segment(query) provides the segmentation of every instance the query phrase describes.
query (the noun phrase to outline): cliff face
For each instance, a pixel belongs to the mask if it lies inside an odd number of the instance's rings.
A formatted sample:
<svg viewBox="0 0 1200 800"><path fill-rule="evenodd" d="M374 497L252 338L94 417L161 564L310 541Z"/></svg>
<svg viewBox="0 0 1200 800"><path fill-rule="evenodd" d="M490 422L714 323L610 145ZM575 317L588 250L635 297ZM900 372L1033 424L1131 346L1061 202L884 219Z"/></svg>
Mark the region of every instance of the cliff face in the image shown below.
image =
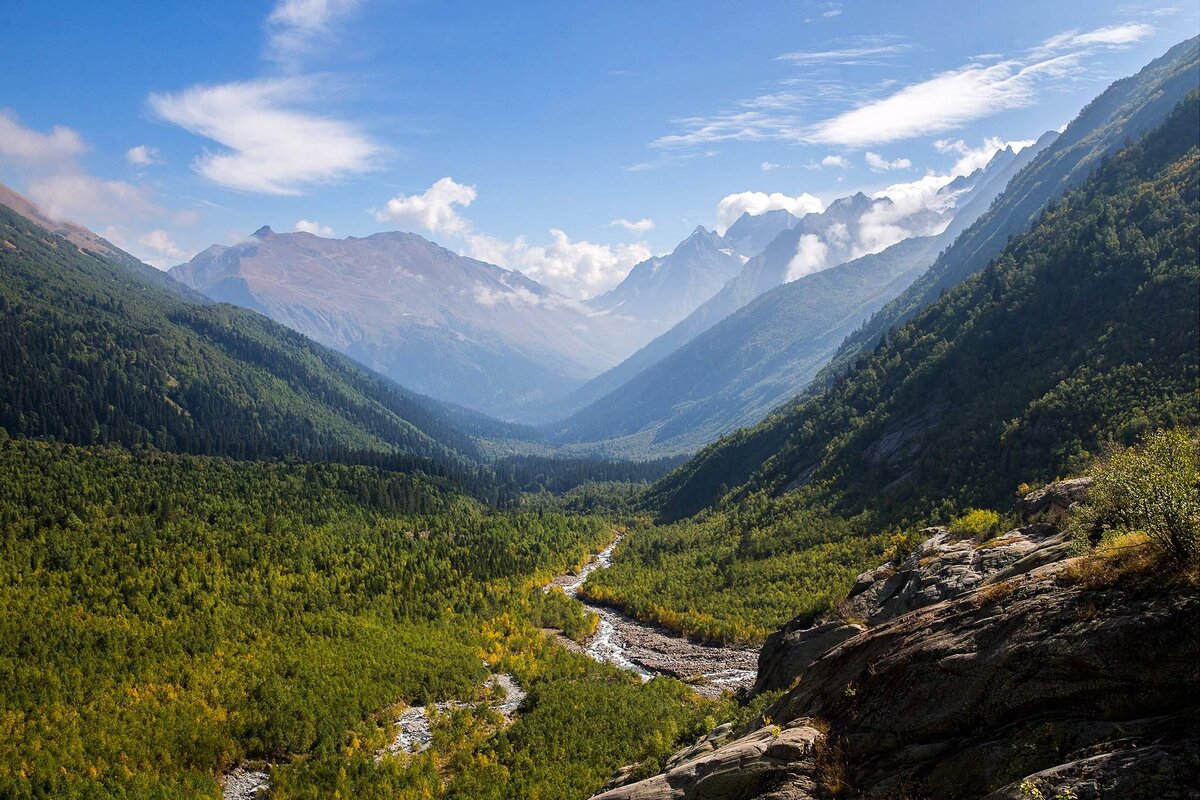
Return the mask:
<svg viewBox="0 0 1200 800"><path fill-rule="evenodd" d="M1200 796L1200 732L1196 722L1200 701L1200 636L1196 624L1200 595L1191 585L1166 586L1152 575L1133 576L1095 567L1097 555L1076 556L1054 513L1086 490L1086 484L1068 483L1032 496L1019 507L1025 517L1023 526L986 542L956 541L945 529L929 529L929 538L900 564L863 574L835 618L806 628L795 622L771 638L760 659L758 690L791 686L757 722L741 732L720 729L671 761L665 774L598 795L605 800L629 800L854 797L925 798L1190 798Z"/></svg>

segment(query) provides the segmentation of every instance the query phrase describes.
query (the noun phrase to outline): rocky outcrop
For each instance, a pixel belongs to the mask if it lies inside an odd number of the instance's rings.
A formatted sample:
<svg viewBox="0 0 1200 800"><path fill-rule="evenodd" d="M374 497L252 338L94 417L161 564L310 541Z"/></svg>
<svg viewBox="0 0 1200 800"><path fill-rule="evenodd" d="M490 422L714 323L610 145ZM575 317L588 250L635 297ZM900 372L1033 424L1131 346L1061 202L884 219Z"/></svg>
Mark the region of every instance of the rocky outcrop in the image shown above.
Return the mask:
<svg viewBox="0 0 1200 800"><path fill-rule="evenodd" d="M767 800L806 800L817 797L816 748L823 735L806 720L797 720L785 727L768 726L749 733L726 745L715 748L702 748L690 757L672 759L665 772L644 781L611 790L597 796L595 800L667 800L671 798L694 798L698 800L716 800L720 798L763 798Z"/></svg>
<svg viewBox="0 0 1200 800"><path fill-rule="evenodd" d="M789 626L774 635L760 658L759 687L790 689L750 728L695 745L672 759L663 775L606 792L604 800L738 800L829 796L945 799L968 798L1200 798L1200 629L1200 592L1188 585L1165 587L1150 581L1081 581L1072 542L1048 520L1082 498L1086 484L1067 481L1028 495L1017 508L1026 525L987 541L957 540L944 529L927 529L928 538L902 562L862 574L835 618L810 627ZM805 746L772 750L770 742L803 740Z"/></svg>
<svg viewBox="0 0 1200 800"><path fill-rule="evenodd" d="M755 688L757 692L787 688L823 653L864 630L905 614L961 595L994 580L1029 571L1038 566L1068 557L1074 549L1068 536L1045 523L1033 523L983 543L954 537L946 528L928 528L921 532L927 538L899 565L887 564L859 575L847 598L832 617L810 626L805 619L794 620L768 638L760 654Z"/></svg>

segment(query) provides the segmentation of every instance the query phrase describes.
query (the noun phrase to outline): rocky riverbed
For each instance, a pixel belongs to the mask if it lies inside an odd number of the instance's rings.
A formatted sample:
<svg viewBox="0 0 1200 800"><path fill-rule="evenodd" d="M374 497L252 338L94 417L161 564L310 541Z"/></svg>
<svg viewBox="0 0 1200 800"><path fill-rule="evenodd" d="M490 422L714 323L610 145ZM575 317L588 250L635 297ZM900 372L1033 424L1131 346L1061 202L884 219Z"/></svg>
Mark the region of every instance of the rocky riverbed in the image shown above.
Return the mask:
<svg viewBox="0 0 1200 800"><path fill-rule="evenodd" d="M648 680L656 675L665 675L689 682L699 694L716 697L724 691L750 685L755 680L758 652L753 650L699 644L661 627L639 621L616 610L579 599L585 609L599 617L597 632L584 646L584 651L594 659L631 671ZM614 553L623 537L619 536L608 547L591 558L579 571L561 575L545 588L559 587L569 596L576 597L590 573L611 566Z"/></svg>

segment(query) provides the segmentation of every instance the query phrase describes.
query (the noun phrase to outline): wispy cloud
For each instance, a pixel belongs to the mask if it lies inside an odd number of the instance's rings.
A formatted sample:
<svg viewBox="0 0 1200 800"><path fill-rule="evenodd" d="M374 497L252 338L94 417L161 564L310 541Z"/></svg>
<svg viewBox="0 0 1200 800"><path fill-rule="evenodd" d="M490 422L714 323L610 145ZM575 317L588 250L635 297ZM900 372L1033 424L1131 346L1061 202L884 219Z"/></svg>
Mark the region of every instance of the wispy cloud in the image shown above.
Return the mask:
<svg viewBox="0 0 1200 800"><path fill-rule="evenodd" d="M608 227L619 227L632 232L641 234L653 229L655 225L654 221L650 218L644 218L634 221L623 218L611 220Z"/></svg>
<svg viewBox="0 0 1200 800"><path fill-rule="evenodd" d="M1049 38L1031 52L1036 58L1065 50L1097 47L1118 48L1130 45L1148 38L1155 31L1154 27L1145 23L1135 22L1126 24L1108 26L1085 32L1074 30L1065 32Z"/></svg>
<svg viewBox="0 0 1200 800"><path fill-rule="evenodd" d="M359 4L359 0L280 0L266 19L267 40L265 53L268 58L288 66L295 66L298 59L312 51L318 42L329 35L334 22L350 13Z"/></svg>
<svg viewBox="0 0 1200 800"><path fill-rule="evenodd" d="M951 131L982 118L1035 103L1046 88L1083 75L1100 52L1129 46L1150 36L1155 28L1140 21L1083 31L1067 31L1049 38L1034 48L1008 55L990 54L969 59L963 65L906 85L890 86L885 82L855 87L843 81L828 81L829 68L862 65L880 65L912 49L912 44L887 35L837 41L827 48L795 51L777 57L805 70L803 75L778 82L772 90L738 101L730 111L675 120L677 130L651 142L653 150L681 152L726 141L781 141L802 144L825 144L848 147L865 147ZM850 109L829 115L826 109L839 103L854 104Z"/></svg>
<svg viewBox="0 0 1200 800"><path fill-rule="evenodd" d="M325 184L374 169L383 148L351 123L302 110L318 94L316 82L312 78L295 77L195 86L178 93L151 94L149 104L158 117L223 146L224 150L199 156L192 166L208 180L231 189L275 195L294 195L313 185Z"/></svg>
<svg viewBox="0 0 1200 800"><path fill-rule="evenodd" d="M877 64L912 49L913 45L892 36L860 36L836 41L833 47L821 50L800 50L782 54L776 59L802 65L856 65Z"/></svg>

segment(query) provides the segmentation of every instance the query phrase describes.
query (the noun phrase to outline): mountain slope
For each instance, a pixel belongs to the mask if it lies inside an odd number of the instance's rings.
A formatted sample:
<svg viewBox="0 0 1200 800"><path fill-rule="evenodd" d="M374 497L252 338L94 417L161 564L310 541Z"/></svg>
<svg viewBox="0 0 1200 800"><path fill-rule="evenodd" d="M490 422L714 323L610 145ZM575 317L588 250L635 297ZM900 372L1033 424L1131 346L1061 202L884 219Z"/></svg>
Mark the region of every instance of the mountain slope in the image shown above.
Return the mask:
<svg viewBox="0 0 1200 800"><path fill-rule="evenodd" d="M413 234L394 232L336 241L304 233L278 234L265 227L233 247L214 246L171 270L172 276L214 299L249 307L346 354L418 392L490 413L503 414L522 404L566 393L634 348L634 332L614 320L590 317L586 309L518 273L455 254Z"/></svg>
<svg viewBox="0 0 1200 800"><path fill-rule="evenodd" d="M654 257L635 266L621 283L613 289L588 301L587 305L596 310L636 320L647 341L669 328L711 297L742 268L742 259L735 255L722 238L699 226L691 235L666 256Z"/></svg>
<svg viewBox="0 0 1200 800"><path fill-rule="evenodd" d="M137 262L132 266L85 252L8 207L0 206L0 421L0 427L13 436L50 437L74 444L117 443L127 446L150 445L169 451L250 458L292 456L338 459L360 451L388 458L407 453L454 463L476 451L472 439L452 425L432 401L410 394L343 357L256 313L211 303L159 272Z"/></svg>
<svg viewBox="0 0 1200 800"><path fill-rule="evenodd" d="M920 309L935 301L941 292L982 269L1003 248L1010 237L1027 229L1046 205L1068 189L1083 182L1101 159L1156 126L1187 93L1200 85L1200 36L1180 43L1134 75L1115 82L1084 109L1053 144L1013 180L1000 200L956 241L919 280L877 314L845 343L825 373L827 379L846 367L865 348L872 346L884 333L911 318Z"/></svg>
<svg viewBox="0 0 1200 800"><path fill-rule="evenodd" d="M798 220L783 210L756 216L744 215L726 232L725 243L735 251L758 245L766 234L778 232L765 248L747 261L738 274L683 320L617 365L564 397L545 412L545 418L562 420L578 413L615 417L604 410L621 388L769 290L852 259L878 256L884 270L891 272L902 259L913 269L925 269L939 250L916 259L917 251L908 246L889 253L885 244L897 241L896 229L908 230L910 236L943 235L939 249L984 211L1029 154L1024 149L1020 155L1008 148L997 153L988 165L945 186L938 194L940 208L912 208L885 198L869 198L861 193L836 200L824 212L808 214ZM871 313L908 283L893 285L891 276L886 281L891 295L863 297L866 313ZM844 335L861 321L849 306L838 313L852 320ZM713 438L705 434L675 448L690 449ZM782 397L808 384L806 376ZM751 422L762 416L751 414L735 424ZM625 424L623 436L639 430ZM576 421L566 420L563 425L574 427ZM1037 143L1044 147L1049 134Z"/></svg>
<svg viewBox="0 0 1200 800"><path fill-rule="evenodd" d="M689 452L732 430L758 422L775 407L800 393L856 327L910 284L1003 189L1009 178L1056 136L1052 132L1018 154L1009 149L998 152L990 165L951 183L947 192L961 193L964 198L949 227L939 235L908 238L881 251L797 278L767 291L616 389L552 429L565 442L619 440L608 446L632 452ZM794 235L784 232L770 248L775 268L786 267L785 257L796 244ZM760 266L760 273L770 271L771 264Z"/></svg>
<svg viewBox="0 0 1200 800"><path fill-rule="evenodd" d="M1200 104L1194 91L1158 128L1124 150L1042 216L1032 231L1013 240L988 268L953 289L894 334L821 395L712 446L656 486L649 497L667 519L688 515L719 499L726 486L742 486L738 495L760 490L776 493L803 488L816 501L853 514L869 507L881 519L902 520L937 514L940 498L956 498L961 505L997 505L1020 481L1055 477L1110 440L1127 441L1156 426L1195 424L1200 320L1196 299L1200 291L1200 171Z"/></svg>

